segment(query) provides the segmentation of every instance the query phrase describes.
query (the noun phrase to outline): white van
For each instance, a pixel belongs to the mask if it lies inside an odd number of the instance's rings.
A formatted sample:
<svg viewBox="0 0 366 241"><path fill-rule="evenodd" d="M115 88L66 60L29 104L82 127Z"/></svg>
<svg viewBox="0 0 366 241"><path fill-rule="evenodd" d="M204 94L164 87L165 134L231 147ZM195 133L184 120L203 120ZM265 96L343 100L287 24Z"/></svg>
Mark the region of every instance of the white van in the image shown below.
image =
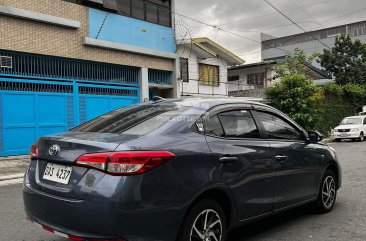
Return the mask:
<svg viewBox="0 0 366 241"><path fill-rule="evenodd" d="M366 132L366 116L353 116L351 117L347 117L343 119L339 126L337 126L334 130L334 140L339 143L342 139L346 139L357 140L361 142L365 140L364 139Z"/></svg>

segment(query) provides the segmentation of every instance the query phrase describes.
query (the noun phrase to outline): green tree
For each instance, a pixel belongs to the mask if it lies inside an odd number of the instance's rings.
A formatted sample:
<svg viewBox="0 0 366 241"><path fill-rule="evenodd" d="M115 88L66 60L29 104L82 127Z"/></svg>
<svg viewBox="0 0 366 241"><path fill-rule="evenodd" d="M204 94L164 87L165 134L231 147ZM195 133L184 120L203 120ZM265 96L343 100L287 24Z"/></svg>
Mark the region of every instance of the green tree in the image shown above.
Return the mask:
<svg viewBox="0 0 366 241"><path fill-rule="evenodd" d="M275 73L275 74L272 79L272 80L281 79L286 76L296 74L300 74L304 75L308 77L310 73L310 71L309 67L316 58L317 56L316 54L308 56L305 55L304 51L301 50L296 48L294 51L287 54L286 59L283 64L273 68L271 68Z"/></svg>
<svg viewBox="0 0 366 241"><path fill-rule="evenodd" d="M319 59L318 61L325 70L334 77L337 84L344 85L349 83L360 84L366 84L366 44L364 44L358 40L352 41L349 35L343 34L336 38L335 46L331 50L325 49L323 53L319 55Z"/></svg>
<svg viewBox="0 0 366 241"><path fill-rule="evenodd" d="M321 112L320 102L322 98L321 92L318 89L316 85L309 78L302 74L295 73L295 74L288 75L283 77L280 82L273 87L266 89L266 94L267 98L271 103L275 107L287 114L303 127L303 128L308 129L312 129L315 127Z"/></svg>

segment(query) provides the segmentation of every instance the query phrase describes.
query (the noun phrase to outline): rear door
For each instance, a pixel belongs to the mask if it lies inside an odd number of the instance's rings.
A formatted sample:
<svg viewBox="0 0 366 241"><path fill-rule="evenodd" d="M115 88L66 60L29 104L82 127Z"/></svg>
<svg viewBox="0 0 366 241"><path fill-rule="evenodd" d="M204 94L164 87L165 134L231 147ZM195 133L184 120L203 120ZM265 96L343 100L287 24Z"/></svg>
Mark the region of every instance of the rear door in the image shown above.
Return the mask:
<svg viewBox="0 0 366 241"><path fill-rule="evenodd" d="M233 107L221 109L212 112L208 119L204 122L206 138L214 159L220 163L221 179L228 185L235 199L239 218L245 220L265 214L270 213L273 207L274 171L274 165L270 146L266 140L261 139L261 136L251 112L250 107L246 108Z"/></svg>
<svg viewBox="0 0 366 241"><path fill-rule="evenodd" d="M262 111L258 110L257 114L266 133L269 143L271 147L275 164L276 177L275 181L274 202L274 209L279 210L315 198L318 192L324 156L317 151L317 145L309 143L303 131L288 119L281 115L270 111Z"/></svg>

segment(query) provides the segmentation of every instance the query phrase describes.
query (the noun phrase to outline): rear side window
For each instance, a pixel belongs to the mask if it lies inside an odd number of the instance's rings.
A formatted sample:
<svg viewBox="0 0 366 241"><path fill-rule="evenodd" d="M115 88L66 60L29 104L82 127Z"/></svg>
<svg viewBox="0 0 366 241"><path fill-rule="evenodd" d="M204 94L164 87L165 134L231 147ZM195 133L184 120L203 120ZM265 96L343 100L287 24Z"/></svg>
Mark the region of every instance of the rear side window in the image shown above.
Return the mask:
<svg viewBox="0 0 366 241"><path fill-rule="evenodd" d="M278 117L272 114L267 113L263 112L258 112L258 115L263 124L264 127L270 139L274 139L295 140L303 140L304 138L303 133L297 130L281 118Z"/></svg>
<svg viewBox="0 0 366 241"><path fill-rule="evenodd" d="M180 106L173 103L167 103L169 104L152 105L141 105L130 107L122 108L101 116L72 129L71 131L87 132L110 133L136 135L145 135L159 128L169 121L179 116L184 112L190 109L192 107Z"/></svg>
<svg viewBox="0 0 366 241"><path fill-rule="evenodd" d="M222 124L226 137L239 138L258 138L260 137L258 129L252 116L250 112L245 110L240 110L242 111L231 111L222 113L218 115L219 118Z"/></svg>

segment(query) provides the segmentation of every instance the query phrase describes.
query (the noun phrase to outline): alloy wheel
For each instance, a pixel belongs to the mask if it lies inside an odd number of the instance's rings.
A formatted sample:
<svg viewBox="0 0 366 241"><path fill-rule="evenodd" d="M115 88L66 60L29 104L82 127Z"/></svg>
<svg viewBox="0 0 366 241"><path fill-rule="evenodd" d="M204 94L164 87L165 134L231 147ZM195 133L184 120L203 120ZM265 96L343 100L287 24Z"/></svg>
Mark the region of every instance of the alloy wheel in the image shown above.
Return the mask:
<svg viewBox="0 0 366 241"><path fill-rule="evenodd" d="M359 139L360 142L363 142L364 140L364 135L365 134L361 133Z"/></svg>
<svg viewBox="0 0 366 241"><path fill-rule="evenodd" d="M324 181L322 189L322 198L323 204L325 208L330 209L333 205L335 200L336 192L335 180L334 179L332 176L328 176Z"/></svg>
<svg viewBox="0 0 366 241"><path fill-rule="evenodd" d="M222 222L220 217L218 213L214 210L210 209L206 209L200 213L199 214L194 221L190 234L190 241L221 241L222 239L223 231Z"/></svg>

